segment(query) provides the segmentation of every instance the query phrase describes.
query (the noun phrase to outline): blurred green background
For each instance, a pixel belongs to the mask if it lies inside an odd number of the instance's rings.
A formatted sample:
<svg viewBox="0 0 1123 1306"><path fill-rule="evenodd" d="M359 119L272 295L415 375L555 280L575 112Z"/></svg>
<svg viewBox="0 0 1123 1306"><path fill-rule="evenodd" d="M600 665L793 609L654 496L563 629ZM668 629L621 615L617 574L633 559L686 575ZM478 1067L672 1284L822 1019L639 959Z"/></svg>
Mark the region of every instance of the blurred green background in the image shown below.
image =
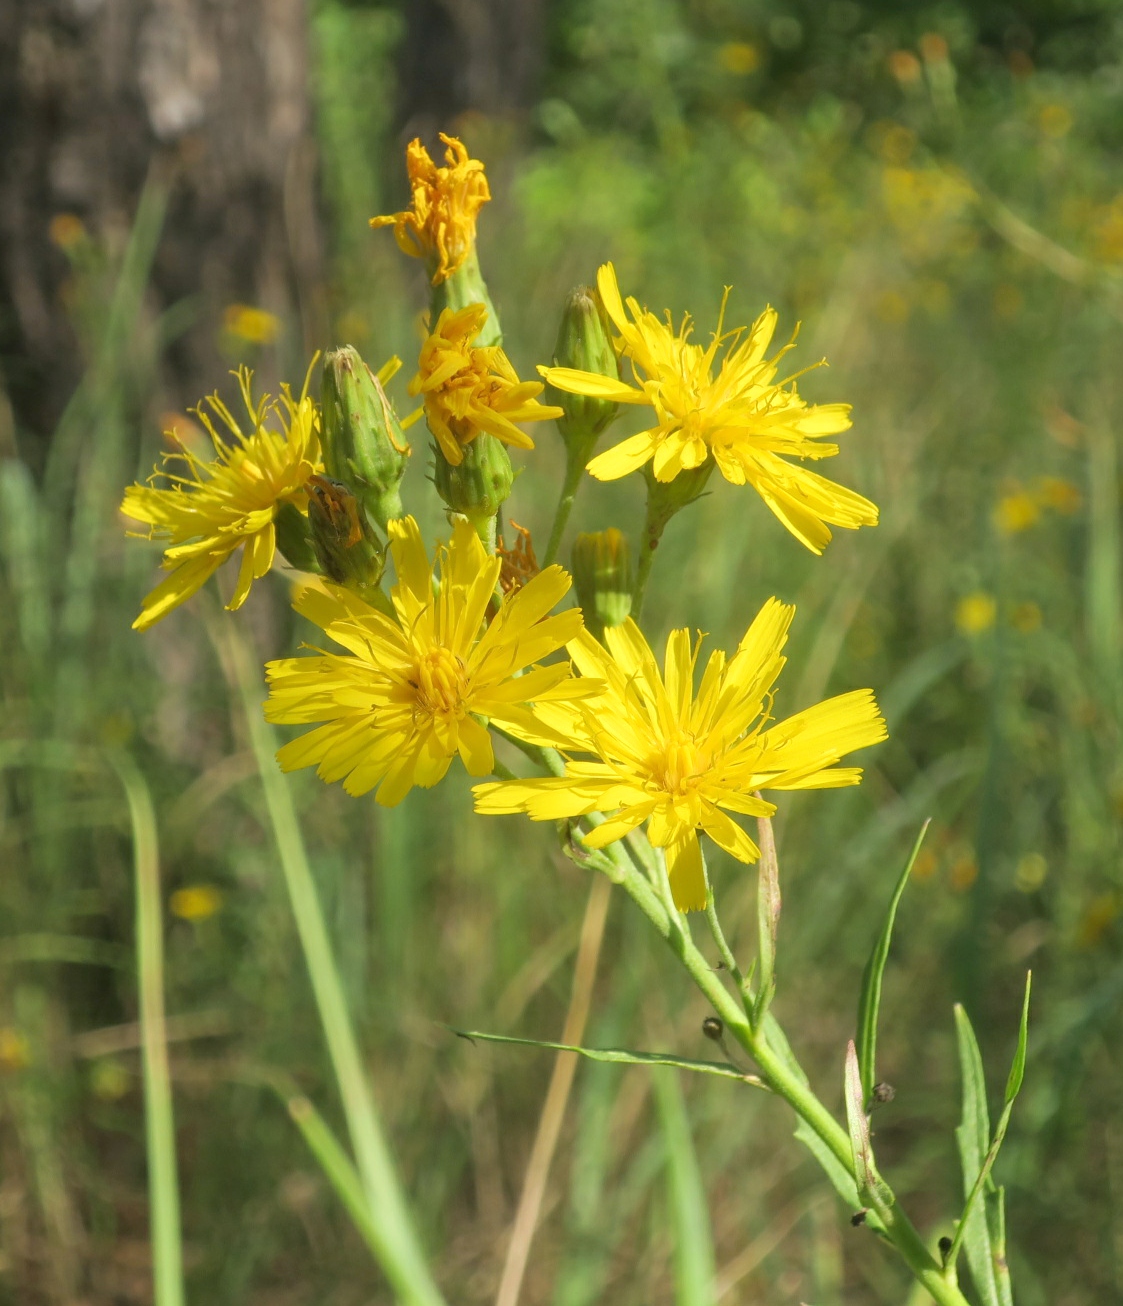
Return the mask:
<svg viewBox="0 0 1123 1306"><path fill-rule="evenodd" d="M778 708L787 714L829 693L872 685L891 725L860 789L784 800L778 828L785 899L776 1008L826 1101L838 1106L861 969L904 854L926 815L935 822L902 906L886 983L880 1061L898 1096L875 1117L879 1159L927 1236L949 1231L956 1210L954 1000L971 1010L997 1094L1010 1059L1025 968L1036 971L1028 1077L998 1169L1007 1190L1011 1261L1019 1306L1123 1301L1123 1021L1119 426L1123 413L1123 15L1110 0L1008 4L772 3L768 0L562 0L539 6L521 105L461 88L448 118L433 118L422 9L321 0L303 13L318 270L291 312L263 291L245 303L205 276L178 298L153 300L177 207L177 175L158 168L117 227L58 205L41 223L71 344L35 364L2 322L0 445L0 759L0 1303L127 1303L150 1300L128 817L110 774L28 767L20 740L60 740L130 749L156 795L167 903L168 995L190 1299L215 1305L389 1302L388 1290L259 1072L284 1067L334 1120L338 1110L236 693L212 636L216 622L237 620L263 660L295 649L305 636L274 577L232 619L203 596L142 637L128 629L158 559L152 547L125 541L119 493L154 463L168 415L242 361L299 386L312 349L354 343L374 366L398 352L408 364L391 391L402 409L426 291L423 270L365 221L405 202L404 137L452 130L486 163L494 197L480 218L480 257L520 374L549 357L563 294L611 257L626 291L709 332L727 283L732 324L775 304L783 336L801 322L797 362L830 361L800 383L809 400L852 402L856 425L825 472L881 504L881 526L837 537L820 561L789 537L751 492L721 484L668 528L646 615L653 638L688 622L728 648L771 593L799 606ZM588 876L559 855L548 828L473 818L463 774L386 812L300 773L292 782L379 1101L427 1247L450 1302L491 1302L551 1061L548 1055L458 1042L440 1022L551 1039L560 1035ZM864 1229L851 1229L778 1103L708 1081L682 1085L708 1194L722 1302L919 1303ZM676 1301L664 1134L646 1070L581 1067L522 1300L568 1306ZM705 1054L701 1003L627 902L613 902L587 1042ZM560 440L540 426L508 513L544 539L563 462ZM574 525L639 531L642 485L586 485ZM728 931L751 950L754 877L720 859L713 871ZM441 524L419 428L405 502L433 530ZM476 67L445 42L434 63Z"/></svg>

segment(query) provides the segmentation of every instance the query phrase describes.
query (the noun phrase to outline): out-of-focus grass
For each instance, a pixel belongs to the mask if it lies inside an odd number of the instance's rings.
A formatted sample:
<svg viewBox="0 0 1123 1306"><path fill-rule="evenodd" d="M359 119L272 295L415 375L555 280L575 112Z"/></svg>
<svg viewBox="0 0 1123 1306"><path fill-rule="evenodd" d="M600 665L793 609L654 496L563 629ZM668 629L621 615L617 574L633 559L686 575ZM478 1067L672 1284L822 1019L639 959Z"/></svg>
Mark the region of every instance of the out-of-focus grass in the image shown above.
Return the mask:
<svg viewBox="0 0 1123 1306"><path fill-rule="evenodd" d="M1056 46L1081 27L1041 13L1038 50L956 8L877 20L858 5L763 10L592 0L562 7L546 92L529 135L475 114L455 125L488 165L496 200L481 216L481 256L519 370L547 358L563 293L611 256L624 286L653 308L693 312L704 340L728 282L731 323L774 303L784 332L802 322L796 362L831 361L800 384L811 399L852 401L856 425L827 471L881 503L884 520L811 559L749 492L722 484L669 527L648 607L653 631L688 622L727 647L770 593L799 604L779 710L868 684L885 703L892 739L869 757L862 789L795 798L778 821L784 900L776 1006L828 1097L854 1026L859 977L902 857L925 815L935 821L901 906L883 994L878 1066L898 1097L875 1116L879 1159L930 1235L949 1232L959 1190L953 1134L958 1105L952 1001L966 1003L993 1076L1013 1051L1024 966L1034 964L1035 996L1026 1082L1000 1162L1018 1303L1065 1305L1121 1295L1120 914L1119 373L1123 206L1116 165L1123 54L1108 22L1093 55ZM94 377L50 485L3 466L2 735L128 745L142 766L156 803L168 891L211 886L210 914L168 914L166 949L189 1298L219 1303L387 1300L385 1287L283 1112L247 1071L283 1067L342 1133L246 730L195 613L179 611L144 638L127 629L155 562L141 546L123 547L114 508L120 484L152 463L159 409L152 330L136 297L106 354L99 264L75 268ZM454 1042L434 1021L550 1038L559 1035L587 883L538 826L474 819L462 777L385 813L300 775L293 784L320 893L408 1195L450 1301L490 1300L550 1065L544 1056ZM0 1191L0 1302L143 1301L149 1289L136 995L127 969L110 964L133 939L128 827L108 778L4 774L0 1056L4 1175ZM907 1290L862 1230L849 1230L776 1103L719 1083L684 1082L682 1092L710 1212L721 1300L899 1303ZM665 1122L646 1070L582 1065L527 1279L525 1301L670 1303L677 1293ZM398 206L401 163L388 137L395 19L332 2L315 16L324 171L335 223L334 342L409 357L425 279L365 217ZM588 1042L704 1053L698 1006L638 920L622 909L611 917ZM563 462L558 440L542 429L508 512L543 537ZM263 658L300 640L280 579L236 616ZM588 484L572 529L639 525L639 486ZM717 858L715 880L735 946L750 951L755 930L751 875ZM419 439L406 503L439 524Z"/></svg>

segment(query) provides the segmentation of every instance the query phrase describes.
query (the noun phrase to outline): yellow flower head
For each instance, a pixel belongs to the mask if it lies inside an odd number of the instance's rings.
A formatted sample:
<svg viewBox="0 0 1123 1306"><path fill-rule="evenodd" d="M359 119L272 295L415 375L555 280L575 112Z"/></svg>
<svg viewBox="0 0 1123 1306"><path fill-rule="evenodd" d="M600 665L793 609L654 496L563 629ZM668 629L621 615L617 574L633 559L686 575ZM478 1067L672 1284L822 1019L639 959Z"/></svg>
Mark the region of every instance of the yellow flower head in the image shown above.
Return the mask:
<svg viewBox="0 0 1123 1306"><path fill-rule="evenodd" d="M486 719L540 744L557 744L559 736L535 720L526 704L564 704L595 689L571 677L568 662L522 671L556 651L582 630L579 609L547 615L569 589L570 578L558 565L548 567L503 601L490 624L486 619L500 571L501 558L486 553L470 523L458 519L450 545L438 548L435 566L429 563L416 521L411 517L389 522L390 546L399 579L390 594L396 619L374 609L353 594L335 586L305 589L294 605L346 651L270 662L266 669L272 692L264 710L269 721L292 724L325 723L282 747L277 758L286 772L316 763L325 782L343 781L346 792L359 796L378 785L377 802L395 806L413 786L430 787L442 779L457 752L471 776L487 776L495 765Z"/></svg>
<svg viewBox="0 0 1123 1306"><path fill-rule="evenodd" d="M521 382L500 346L476 347L472 344L486 323L487 311L483 304L471 304L460 310L444 309L421 349L418 372L409 385L410 395L422 395L427 422L449 464L458 465L463 461L462 448L485 431L507 444L526 449L534 448L533 441L514 423L561 417L562 408L540 404L535 400L545 387L541 382Z"/></svg>
<svg viewBox="0 0 1123 1306"><path fill-rule="evenodd" d="M205 462L180 441L178 452L163 454L163 462L181 464L182 474L157 469L147 483L128 487L120 509L125 516L148 525L147 539L170 539L162 564L171 574L146 597L133 627L144 631L194 594L231 555L244 546L235 592L227 607L237 610L248 595L253 581L269 572L275 553L274 513L286 502L306 511L308 478L321 471L318 411L306 388L296 400L285 385L279 400L252 399L252 373L243 367L236 373L249 422L245 432L217 393L208 398L209 413L201 405L193 411L210 435L217 458ZM233 437L232 441L219 434L212 413ZM277 429L266 428L270 417L276 419ZM167 486L152 484L161 478Z"/></svg>
<svg viewBox="0 0 1123 1306"><path fill-rule="evenodd" d="M459 139L440 133L440 139L447 145L445 167L437 167L418 138L407 146L406 161L412 196L412 210L370 218L370 225L376 228L392 224L398 245L408 255L428 260L433 268L431 280L434 286L444 281L460 267L474 248L478 211L491 197L482 162L472 159Z"/></svg>
<svg viewBox="0 0 1123 1306"><path fill-rule="evenodd" d="M575 704L535 708L540 725L566 737L565 751L592 755L592 760L567 760L565 776L484 784L475 788L477 810L489 814L524 812L537 820L557 820L597 812L614 814L583 837L587 845L598 849L622 837L646 820L650 842L665 849L674 901L685 912L705 908L707 892L698 833L701 829L742 863L757 860L758 847L727 813L770 816L775 806L757 796L755 791L839 787L858 783L861 770L835 767L843 755L886 738L886 729L871 691L859 690L830 699L770 726L771 692L785 660L781 653L795 609L772 599L761 609L731 660L721 651L712 652L695 695L693 681L699 649L683 628L669 635L662 675L640 630L631 619L605 632L607 651L585 633L569 645L569 653L582 675L602 680L604 689Z"/></svg>
<svg viewBox="0 0 1123 1306"><path fill-rule="evenodd" d="M797 393L794 376L776 380L779 362L795 341L765 358L777 324L777 313L769 307L749 329L723 333L721 320L707 349L690 342L690 318L676 331L629 297L626 312L611 263L598 270L598 287L610 318L619 333L617 350L631 361L636 385L568 368L539 367L546 380L560 390L625 403L649 405L655 410L656 424L592 459L587 470L603 481L619 478L652 461L655 478L669 483L682 471L699 467L712 456L728 482L752 485L787 529L809 548L819 554L832 537L827 523L848 528L877 524L878 508L867 499L785 459L821 459L838 453L838 446L821 440L850 428L849 404L808 405ZM727 346L719 363L718 350Z"/></svg>

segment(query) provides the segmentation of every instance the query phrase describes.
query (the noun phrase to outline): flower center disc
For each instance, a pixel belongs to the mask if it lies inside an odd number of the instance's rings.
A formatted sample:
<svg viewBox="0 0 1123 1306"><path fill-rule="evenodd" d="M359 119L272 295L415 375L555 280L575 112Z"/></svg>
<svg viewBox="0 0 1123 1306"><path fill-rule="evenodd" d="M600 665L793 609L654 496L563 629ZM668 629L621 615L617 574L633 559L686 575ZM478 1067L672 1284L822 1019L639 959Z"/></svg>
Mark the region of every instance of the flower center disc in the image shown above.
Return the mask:
<svg viewBox="0 0 1123 1306"><path fill-rule="evenodd" d="M709 768L710 759L707 751L700 749L691 737L682 736L668 741L661 755L656 758L652 771L654 778L669 795L683 796L696 788L699 781Z"/></svg>
<svg viewBox="0 0 1123 1306"><path fill-rule="evenodd" d="M462 662L446 648L439 646L430 649L419 660L416 677L418 708L432 716L457 717L463 715L463 701L467 692L467 679Z"/></svg>

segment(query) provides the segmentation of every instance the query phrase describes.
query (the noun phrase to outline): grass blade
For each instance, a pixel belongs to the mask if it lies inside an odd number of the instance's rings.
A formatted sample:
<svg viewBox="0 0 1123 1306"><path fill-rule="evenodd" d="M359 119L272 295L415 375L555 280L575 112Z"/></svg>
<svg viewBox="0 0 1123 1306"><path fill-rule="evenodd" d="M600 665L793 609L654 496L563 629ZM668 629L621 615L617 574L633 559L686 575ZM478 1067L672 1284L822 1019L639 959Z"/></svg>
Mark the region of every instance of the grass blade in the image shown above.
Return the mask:
<svg viewBox="0 0 1123 1306"><path fill-rule="evenodd" d="M184 1294L179 1200L172 1097L165 1028L162 913L156 819L148 787L139 769L127 754L115 752L109 758L125 790L132 824L136 883L136 925L146 1136L155 1306L184 1306Z"/></svg>
<svg viewBox="0 0 1123 1306"><path fill-rule="evenodd" d="M288 1112L365 1242L380 1262L388 1255L384 1226L372 1217L371 1209L359 1175L344 1148L312 1102L301 1093L281 1092Z"/></svg>
<svg viewBox="0 0 1123 1306"><path fill-rule="evenodd" d="M930 818L924 822L893 892L880 933L864 969L858 1010L856 1044L858 1063L865 1102L869 1104L876 1081L876 1053L877 1029L884 971L887 962L897 910L930 824Z"/></svg>
<svg viewBox="0 0 1123 1306"><path fill-rule="evenodd" d="M676 1306L711 1306L714 1301L714 1251L705 1190L698 1164L682 1093L678 1078L669 1067L653 1072L653 1088L667 1155L669 1204L675 1245Z"/></svg>
<svg viewBox="0 0 1123 1306"><path fill-rule="evenodd" d="M682 1069L729 1078L763 1088L764 1084L758 1077L744 1073L731 1064L677 1057L673 1055L613 1048L592 1048L556 1042L507 1036L479 1031L466 1031L448 1027L457 1036L473 1041L482 1041L575 1053L593 1061L617 1064L631 1064Z"/></svg>
<svg viewBox="0 0 1123 1306"><path fill-rule="evenodd" d="M406 1204L364 1070L296 813L286 781L275 760L277 742L262 713L263 687L246 645L233 623L209 611L206 620L212 637L227 660L240 695L295 920L366 1197L371 1221L378 1231L381 1267L400 1298L411 1306L443 1306L443 1299L432 1278Z"/></svg>

